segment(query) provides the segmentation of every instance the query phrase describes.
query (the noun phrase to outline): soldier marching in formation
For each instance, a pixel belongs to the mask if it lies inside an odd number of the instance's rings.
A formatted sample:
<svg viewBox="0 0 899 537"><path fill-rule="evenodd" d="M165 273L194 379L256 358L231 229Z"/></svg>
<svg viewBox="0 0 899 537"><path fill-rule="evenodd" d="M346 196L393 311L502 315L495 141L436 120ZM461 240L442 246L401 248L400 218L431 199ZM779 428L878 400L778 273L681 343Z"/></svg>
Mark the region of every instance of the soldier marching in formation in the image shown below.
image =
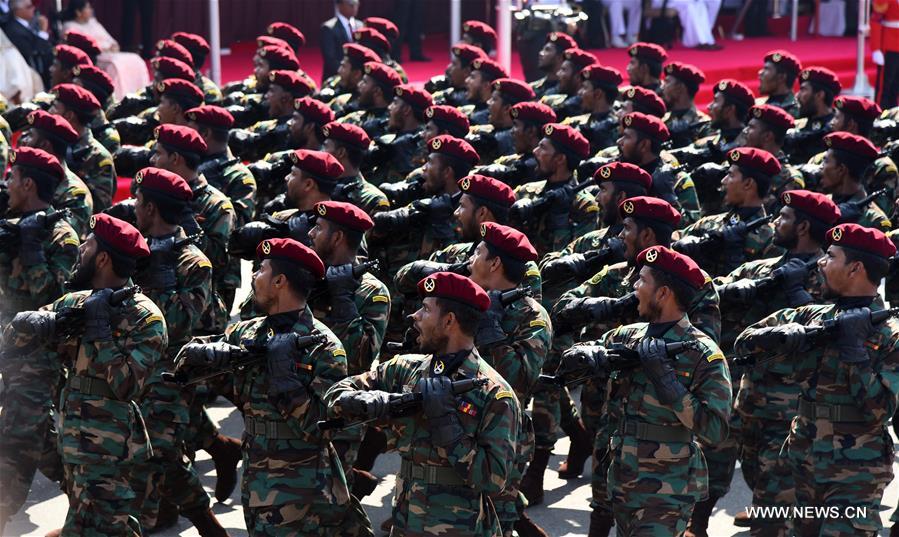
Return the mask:
<svg viewBox="0 0 899 537"><path fill-rule="evenodd" d="M152 85L116 101L110 78L92 64L99 48L89 37L74 32L56 49L52 89L19 106L0 105L0 376L0 532L24 505L37 470L58 484L69 500L62 536L133 536L163 530L183 515L202 536L225 536L194 465L195 451L207 450L215 463L217 501L231 497L242 461L241 503L250 536L373 536L375 529L360 502L380 481L372 472L377 455L394 451L401 457L391 516L380 527L398 536L547 536L525 509L544 502L544 478L560 429L572 442L558 476L578 479L592 455L589 536L708 536L711 513L730 488L738 460L755 508L786 508L779 517L740 512L733 522L756 536L877 535L884 490L893 478L894 447L887 428L899 405L899 309L888 309L899 288L898 233L892 229L899 193L897 109L844 95L837 74L778 49L762 56L759 95L735 79L715 80L707 116L694 101L707 77L698 66L672 61L658 44L634 43L623 72L602 64L564 32L528 36L536 82L517 81L491 57L497 34L483 22L467 21L444 74L416 86L390 52L400 32L388 19L368 18L355 31L337 71L318 88L296 58L306 39L296 27L277 21L257 38L252 74L219 88L199 71L211 49L203 37L179 31L156 46ZM245 426L241 441L221 435L205 409L219 395L237 408ZM791 507L835 508L839 517L793 519ZM131 179L130 192L116 192L119 178Z"/></svg>

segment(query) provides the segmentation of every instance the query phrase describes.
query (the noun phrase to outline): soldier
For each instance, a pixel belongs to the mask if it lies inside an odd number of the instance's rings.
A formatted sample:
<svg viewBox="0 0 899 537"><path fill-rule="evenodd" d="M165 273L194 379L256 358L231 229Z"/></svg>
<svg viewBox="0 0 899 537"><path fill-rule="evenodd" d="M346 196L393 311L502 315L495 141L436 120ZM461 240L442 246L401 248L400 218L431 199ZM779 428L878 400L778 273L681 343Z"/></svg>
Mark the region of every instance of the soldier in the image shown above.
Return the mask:
<svg viewBox="0 0 899 537"><path fill-rule="evenodd" d="M464 43L458 43L451 48L452 58L446 70L446 76L449 87L432 93L435 104L443 104L456 107L466 104L467 95L466 80L472 71L472 64L474 60L487 58L486 53L480 48Z"/></svg>
<svg viewBox="0 0 899 537"><path fill-rule="evenodd" d="M95 139L89 127L95 116L100 110L100 104L89 91L73 84L62 84L53 88L55 98L49 112L58 115L65 119L79 135L78 141L72 145L66 159L68 167L78 175L90 189L95 211L100 211L110 206L116 189L116 176L111 153Z"/></svg>
<svg viewBox="0 0 899 537"><path fill-rule="evenodd" d="M299 71L300 65L293 51L287 48L279 46L265 46L257 50L254 60L254 73L255 79L254 92L246 95L236 93L230 94L229 101L242 107L241 112L235 116L236 126L240 128L244 128L271 117L264 98L271 80L269 75L273 71L288 71L307 79L306 74ZM314 82L309 81L312 85L314 92Z"/></svg>
<svg viewBox="0 0 899 537"><path fill-rule="evenodd" d="M557 74L558 78L557 93L541 98L541 102L550 106L561 120L576 115L581 111L581 103L578 94L582 81L580 74L585 68L599 63L598 58L593 54L578 48L570 48L563 53L564 59Z"/></svg>
<svg viewBox="0 0 899 537"><path fill-rule="evenodd" d="M488 125L489 111L487 102L490 98L494 89L493 80L508 78L508 72L497 62L488 58L479 58L472 61L470 73L466 78L466 104L460 108L468 116L471 124L475 126Z"/></svg>
<svg viewBox="0 0 899 537"><path fill-rule="evenodd" d="M556 123L548 123L543 128L543 137L533 152L538 164L539 173L545 180L523 184L514 190L517 200L510 213L510 219L526 227L534 245L540 255L560 249L578 236L591 230L595 224L594 212L599 210L591 195L582 190L575 192L576 180L573 173L579 163L589 155L589 143L576 129Z"/></svg>
<svg viewBox="0 0 899 537"><path fill-rule="evenodd" d="M617 138L619 121L613 111L619 92L619 86L623 80L621 73L613 68L595 64L582 69L580 73L581 83L578 96L581 100L581 108L584 114L567 118L563 123L574 126L580 130L590 143L590 152L594 153L614 145Z"/></svg>
<svg viewBox="0 0 899 537"><path fill-rule="evenodd" d="M800 107L792 90L794 83L802 68L799 59L790 52L783 50L772 50L765 55L763 67L759 71L759 93L765 97L763 102L759 103L779 107L795 118L800 117Z"/></svg>
<svg viewBox="0 0 899 537"><path fill-rule="evenodd" d="M159 308L140 292L112 303L117 291L124 287L136 270L137 262L150 254L146 241L130 224L101 213L90 218L91 233L81 246L72 284L78 291L70 292L38 311L23 311L12 321L17 350L23 353L34 352L58 367L67 367L68 376L62 399L59 447L66 472L69 509L61 534L66 537L78 535L139 535L140 531L128 477L134 466L146 461L151 451L137 404L167 346L166 324Z"/></svg>
<svg viewBox="0 0 899 537"><path fill-rule="evenodd" d="M619 102L621 106L619 116L621 117L632 112L637 112L663 119L667 112L667 108L664 102L658 94L645 88L634 85L621 93Z"/></svg>
<svg viewBox="0 0 899 537"><path fill-rule="evenodd" d="M352 124L334 121L324 126L322 132L324 138L322 149L335 157L342 167L343 171L329 195L334 201L347 202L354 204L370 215L390 209L390 204L386 196L377 187L366 181L359 170L371 142L368 134L362 128Z"/></svg>
<svg viewBox="0 0 899 537"><path fill-rule="evenodd" d="M176 371L221 370L224 374L209 381L216 393L226 396L238 406L244 418L242 502L246 526L251 537L291 533L331 536L371 534L370 524L357 501L349 494L344 474L328 433L322 433L315 424L325 415L324 393L347 373L346 352L337 337L323 324L313 317L307 301L315 282L325 277L325 267L314 251L294 240L278 238L262 241L257 248L261 263L253 278L254 301L264 316L230 325L224 334L197 338L183 348L177 359ZM260 360L252 366L239 370L230 368L241 349L240 345L255 348ZM301 348L298 338L317 334L325 341Z"/></svg>
<svg viewBox="0 0 899 537"><path fill-rule="evenodd" d="M55 47L53 51L54 59L49 68L50 82L51 87L64 83L71 83L73 78L73 68L77 66L88 65L93 65L93 63L86 53L78 48L64 44L60 44Z"/></svg>
<svg viewBox="0 0 899 537"><path fill-rule="evenodd" d="M779 209L781 196L785 191L800 189L806 187L804 179L800 171L788 163L788 158L782 149L786 133L794 124L792 117L784 109L771 105L763 104L754 106L750 109L750 117L744 130L743 139L746 147L751 147L763 150L775 156L781 165L781 172L773 177L768 194L764 201L766 211L772 214Z"/></svg>
<svg viewBox="0 0 899 537"><path fill-rule="evenodd" d="M480 48L488 55L496 49L496 45L498 38L494 29L488 24L482 21L476 20L468 20L463 23L461 41L470 45Z"/></svg>
<svg viewBox="0 0 899 537"><path fill-rule="evenodd" d="M487 101L488 125L476 126L468 137L485 162L492 162L514 154L512 130L513 124L513 119L510 114L512 106L518 103L532 100L536 96L529 85L523 82L509 78L500 78L492 82L491 95Z"/></svg>
<svg viewBox="0 0 899 537"><path fill-rule="evenodd" d="M364 74L364 65L369 62L380 62L378 55L370 49L356 43L345 43L343 47L343 56L336 75L323 83L323 87L318 96L321 100L327 102L335 112L335 116L340 117L357 109L358 85Z"/></svg>
<svg viewBox="0 0 899 537"><path fill-rule="evenodd" d="M221 91L215 83L210 79L202 75L201 70L211 49L207 41L203 37L196 34L185 32L176 32L172 34L171 39L188 50L192 61L190 65L192 66L195 73L195 83L204 92L204 100L205 104L219 104L222 100L222 95Z"/></svg>
<svg viewBox="0 0 899 537"><path fill-rule="evenodd" d="M745 263L733 272L714 281L725 304L722 346L726 351L732 349L734 340L745 328L769 314L787 307L794 308L821 300L821 275L808 265L821 258L826 231L838 221L839 211L835 204L823 194L794 189L782 194L783 206L775 223L774 244L787 250L784 255ZM734 435L739 434L740 459L744 477L753 494L753 506L791 506L795 504L795 488L788 469L778 454L789 430L799 396L799 386L790 375L790 365L784 364L770 368L745 368L735 364L730 369L743 377L735 405ZM789 535L789 523L775 517L750 519L744 511L735 518L736 526L751 527L754 535ZM710 491L710 499L696 506L691 524L692 531L705 530L705 524L696 527L698 513L711 514L711 509L718 497ZM729 472L733 472L733 463L729 462Z"/></svg>
<svg viewBox="0 0 899 537"><path fill-rule="evenodd" d="M792 163L798 164L806 163L813 155L826 150L822 139L830 130L830 123L833 116L833 102L835 97L840 94L842 87L836 74L828 69L821 67L810 67L803 70L800 75L800 87L797 96L800 120L795 129L788 132L785 148Z"/></svg>
<svg viewBox="0 0 899 537"><path fill-rule="evenodd" d="M755 368L778 372L785 366L799 387L798 409L780 453L791 470L796 489L796 505L814 505L834 510L834 517L792 519L796 535L877 535L881 527L879 511L884 489L892 479L893 446L886 427L896 408L897 393L892 380L899 370L896 364L896 336L899 326L894 319L874 320L871 315L882 309L877 298L877 289L888 270L890 257L896 254L896 248L882 232L854 224L840 224L826 232L827 250L818 267L823 277L825 295L835 298L835 303L779 310L749 327L736 340L734 353L755 358Z"/></svg>
<svg viewBox="0 0 899 537"><path fill-rule="evenodd" d="M463 138L469 133L470 125L468 118L460 111L455 107L447 105L432 105L427 109L425 113L427 120L424 128L423 137L426 146L429 140L440 135L448 135L458 138Z"/></svg>
<svg viewBox="0 0 899 537"><path fill-rule="evenodd" d="M403 82L395 70L380 62L366 62L364 69L365 73L358 85L359 94L357 98L359 109L343 116L337 120L362 127L370 137L378 137L387 133L388 112L387 108L394 96L394 89Z"/></svg>
<svg viewBox="0 0 899 537"><path fill-rule="evenodd" d="M564 52L571 48L577 48L577 42L570 36L561 32L551 32L546 36L546 40L539 52L537 62L537 68L546 75L530 83L538 99L548 95L556 94L558 90L558 72L564 59Z"/></svg>
<svg viewBox="0 0 899 537"><path fill-rule="evenodd" d="M866 172L879 156L877 149L867 138L844 132L835 132L825 136L824 141L827 148L821 168L821 190L829 195L839 207L841 212L840 223L852 222L867 227L877 228L884 232L891 228L891 222L881 208L873 201L869 200L863 182Z"/></svg>
<svg viewBox="0 0 899 537"><path fill-rule="evenodd" d="M534 150L539 143L543 136L543 126L548 123L556 123L557 117L551 108L545 104L533 102L521 102L512 106L509 111L512 125L510 132L513 147L512 151L500 156L491 164L477 168L475 172L484 174L498 179L512 187L516 187L522 184L532 182L538 179L538 169L537 162L534 156Z"/></svg>
<svg viewBox="0 0 899 537"><path fill-rule="evenodd" d="M366 166L373 168L368 175L373 184L379 185L385 182L395 182L403 179L411 172L422 165L427 157L423 137L423 125L427 121L426 112L433 102L431 94L408 84L404 84L394 87L394 98L388 107L388 130L391 132L375 140L375 148L366 160Z"/></svg>
<svg viewBox="0 0 899 537"><path fill-rule="evenodd" d="M191 235L203 232L202 249L213 265L213 290L224 302L215 301L207 310L202 323L202 331L211 332L226 324L237 283L227 278L229 274L226 269L229 259L227 249L228 240L235 222L235 212L230 200L220 191L208 183L197 171L202 157L207 151L207 144L196 131L185 126L161 125L155 132L156 140L151 160L152 166L176 173L186 180L194 194L190 205L196 220L190 218L184 227L185 232Z"/></svg>
<svg viewBox="0 0 899 537"><path fill-rule="evenodd" d="M173 58L189 66L193 64L193 58L189 50L184 46L172 39L162 39L157 41L155 49L155 58L166 57Z"/></svg>
<svg viewBox="0 0 899 537"><path fill-rule="evenodd" d="M73 83L86 89L92 93L101 104L102 110L96 113L89 126L95 138L113 155L121 145L120 137L116 129L108 120L104 111L109 107L114 91L114 85L108 74L94 66L78 66L73 69L74 78Z"/></svg>
<svg viewBox="0 0 899 537"><path fill-rule="evenodd" d="M692 143L701 137L707 135L710 121L707 115L697 110L694 100L700 86L705 80L705 76L703 72L694 66L680 62L671 62L665 66L665 79L662 85L661 96L666 105L668 112L664 120L670 134L670 147L675 148L683 147Z"/></svg>
<svg viewBox="0 0 899 537"><path fill-rule="evenodd" d="M144 168L135 177L137 201L135 205L136 227L146 238L150 252L149 260L133 279L165 315L169 345L146 382L141 406L153 452L152 459L132 469L129 481L137 497L136 508L143 527L149 530L166 524L157 518L161 496L173 505L205 536L227 535L211 511L209 499L192 464L185 463L184 444L190 419L191 390L163 380L162 373L173 371L175 356L189 340L212 296L212 266L208 258L194 245L185 241L187 236L178 224L193 195L186 181L176 174L156 168Z"/></svg>
<svg viewBox="0 0 899 537"><path fill-rule="evenodd" d="M639 315L649 322L621 326L604 334L599 340L570 348L562 357L564 370L588 368L595 376L608 379L609 468L607 488L618 533L622 535L662 534L683 535L694 504L705 496L707 484L706 465L701 452L693 443L697 441L710 446L727 438L731 396L731 383L724 357L714 340L693 325L685 312L706 281L706 276L690 258L661 246L653 246L641 252L636 259L640 272L634 287ZM636 362L618 363L615 345L637 352ZM695 347L669 356L665 346L675 342L694 342Z"/></svg>
<svg viewBox="0 0 899 537"><path fill-rule="evenodd" d="M398 356L369 372L339 381L326 395L330 415L337 417L390 418L389 425L397 437L402 462L394 500L392 518L394 535L421 536L432 534L438 526L441 531L468 535L491 536L501 534L499 519L488 496L499 494L513 475L522 410L512 388L479 354L474 343L478 323L489 307L490 299L485 291L466 277L451 273L439 272L418 283L423 305L414 315L422 352L434 354ZM391 402L400 396L400 390L422 394L422 412L400 417L390 415ZM454 394L453 383L463 379L483 379L484 384L458 395Z"/></svg>
<svg viewBox="0 0 899 537"><path fill-rule="evenodd" d="M654 43L638 42L628 47L628 53L630 57L626 70L631 86L643 88L660 95L662 91L661 77L663 65L667 59L667 53L664 48Z"/></svg>
<svg viewBox="0 0 899 537"><path fill-rule="evenodd" d="M282 21L271 23L267 26L266 31L267 35L285 41L294 52L298 53L301 48L305 45L306 39L304 35L299 29L292 25Z"/></svg>
<svg viewBox="0 0 899 537"><path fill-rule="evenodd" d="M408 77L400 64L391 57L391 44L387 37L377 28L369 27L363 27L357 29L353 34L353 40L358 43L370 49L378 55L378 61L394 69L400 77L403 84L408 83Z"/></svg>
<svg viewBox="0 0 899 537"><path fill-rule="evenodd" d="M17 217L18 221L6 221L16 226L18 241L10 236L14 230L4 229L0 241L0 322L4 327L18 312L36 309L60 296L75 264L79 242L77 234L63 218L48 226L48 217L56 213L51 204L53 193L64 176L63 168L55 157L39 149L22 147L10 154L12 167L8 186L10 215ZM0 535L5 524L24 504L36 470L40 469L45 476L54 481L62 481L62 469L56 449L56 434L52 410L61 379L60 368L42 360L18 360L11 354L4 354L2 369L4 383L0 419Z"/></svg>

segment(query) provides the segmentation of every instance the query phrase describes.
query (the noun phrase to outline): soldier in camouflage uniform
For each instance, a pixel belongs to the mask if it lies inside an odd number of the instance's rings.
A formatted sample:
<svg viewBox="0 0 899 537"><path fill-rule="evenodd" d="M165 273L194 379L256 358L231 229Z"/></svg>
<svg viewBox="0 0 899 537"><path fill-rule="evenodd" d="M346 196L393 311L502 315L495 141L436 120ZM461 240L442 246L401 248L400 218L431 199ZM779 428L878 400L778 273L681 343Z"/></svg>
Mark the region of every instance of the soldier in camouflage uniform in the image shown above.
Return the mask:
<svg viewBox="0 0 899 537"><path fill-rule="evenodd" d="M222 100L222 92L212 80L202 75L201 70L211 49L208 43L203 37L196 34L185 32L176 32L172 34L171 39L188 50L192 60L190 64L193 68L195 75L195 84L203 91L205 104L212 105L220 104Z"/></svg>
<svg viewBox="0 0 899 537"><path fill-rule="evenodd" d="M73 69L74 78L73 83L90 91L101 104L102 110L94 114L93 118L88 126L97 140L113 155L120 148L121 142L119 134L113 125L108 121L105 111L109 106L114 92L114 85L108 74L94 66L79 66Z"/></svg>
<svg viewBox="0 0 899 537"><path fill-rule="evenodd" d="M110 206L116 189L116 174L111 153L100 142L96 140L88 126L93 120L95 114L100 113L100 104L90 92L72 84L63 84L54 88L55 98L49 112L63 117L79 135L78 141L71 146L71 151L67 155L67 166L83 180L90 190L94 205L94 210L98 212Z"/></svg>
<svg viewBox="0 0 899 537"><path fill-rule="evenodd" d="M314 92L315 88L314 82L300 69L300 64L292 50L286 47L266 45L258 49L254 59L254 71L255 83L250 93L232 92L225 100L225 104L235 105L228 108L235 114L235 126L239 128L245 128L271 117L264 98L270 83L270 72L275 71L289 71L304 79L308 79Z"/></svg>
<svg viewBox="0 0 899 537"><path fill-rule="evenodd" d="M494 162L476 168L475 172L496 178L513 188L526 183L537 181L539 172L536 159L533 152L543 137L543 126L548 123L555 123L557 118L555 114L550 107L541 103L531 102L521 102L512 106L509 111L512 121L511 135L513 151L500 156Z"/></svg>
<svg viewBox="0 0 899 537"><path fill-rule="evenodd" d="M774 214L780 209L781 195L786 191L806 188L805 181L802 173L794 166L790 164L786 155L783 150L784 137L788 129L792 128L794 124L792 117L784 110L772 105L763 104L754 106L750 109L750 117L742 135L745 146L764 150L775 156L781 165L781 172L772 178L768 194L764 200L766 211L770 214Z"/></svg>
<svg viewBox="0 0 899 537"><path fill-rule="evenodd" d="M394 98L388 107L388 129L390 133L375 139L375 146L365 160L368 178L376 186L386 182L392 183L404 179L409 173L423 165L427 155L423 138L423 125L427 121L426 112L433 103L430 93L407 84L394 87Z"/></svg>
<svg viewBox="0 0 899 537"><path fill-rule="evenodd" d="M55 157L41 150L23 147L11 153L12 169L8 186L10 216L16 216L16 220L8 220L0 234L0 325L6 326L16 313L35 309L59 297L77 259L79 242L77 234L63 218L49 226L48 217L57 213L51 204L53 192L63 176L63 168ZM63 480L62 469L56 449L56 433L52 411L62 378L60 366L41 360L22 360L5 356L1 367L4 382L0 418L0 535L5 524L24 504L37 468L53 481Z"/></svg>
<svg viewBox="0 0 899 537"><path fill-rule="evenodd" d="M692 324L686 311L708 278L690 258L661 246L653 246L641 252L636 259L640 272L634 287L639 315L650 322L620 326L592 342L573 347L562 356L562 371L587 369L592 375L608 381L607 432L609 465L607 487L618 535L683 535L693 506L707 495L707 469L700 445L713 445L727 439L731 397L731 382L724 356L713 339ZM665 345L677 342L694 342L695 347L669 355ZM607 531L607 523L592 515L590 535L604 535L594 529ZM615 346L630 350L636 360L620 356Z"/></svg>
<svg viewBox="0 0 899 537"><path fill-rule="evenodd" d="M745 263L729 274L714 280L725 305L722 348L730 353L735 339L746 327L771 313L787 307L794 308L813 302L821 302L821 276L815 268L807 265L820 259L826 231L839 219L839 209L823 194L794 189L782 194L783 205L775 222L774 245L787 249L784 255ZM747 369L730 361L734 378L742 377L731 427L733 438L727 439L726 444L738 444L743 477L753 491L753 506L792 506L795 502L795 489L788 469L778 455L794 415L800 388L791 375L791 365L786 363L773 364L767 368ZM710 499L696 506L690 530L699 535L704 534L713 505L727 490L730 480L715 482L715 471L710 471ZM789 535L789 524L775 518L749 520L745 512L738 515L735 523L742 526L752 526L754 535ZM734 461L714 460L729 473L732 478ZM703 523L697 526L698 514L704 514ZM713 459L707 451L707 460Z"/></svg>
<svg viewBox="0 0 899 537"><path fill-rule="evenodd" d="M451 48L451 61L446 69L446 77L449 87L436 91L432 91L434 104L457 107L465 105L467 101L467 94L466 81L472 70L474 60L487 58L486 53L480 48L464 43L458 43Z"/></svg>
<svg viewBox="0 0 899 537"><path fill-rule="evenodd" d="M512 133L513 121L511 110L514 105L534 99L535 95L530 86L523 82L509 78L501 78L493 81L491 95L487 101L488 120L489 125L480 129L473 129L472 133L468 138L486 161L493 162L506 156L515 154L514 137ZM480 146L474 139L480 139Z"/></svg>
<svg viewBox="0 0 899 537"><path fill-rule="evenodd" d="M352 40L370 49L379 56L378 61L394 69L400 77L403 84L408 83L408 78L400 63L395 60L391 57L391 44L387 37L377 28L366 26L355 31Z"/></svg>
<svg viewBox="0 0 899 537"><path fill-rule="evenodd" d="M757 104L765 104L781 108L794 118L800 117L800 107L795 95L792 90L795 81L801 70L801 64L798 58L788 51L782 50L774 50L767 53L764 57L763 67L759 71L759 93L764 96L758 100Z"/></svg>
<svg viewBox="0 0 899 537"><path fill-rule="evenodd" d="M370 524L357 501L349 494L343 469L328 433L321 432L315 424L325 416L325 391L347 374L346 353L340 341L325 325L314 318L307 302L315 282L325 276L325 267L314 251L294 240L277 238L262 241L257 248L261 263L253 278L254 297L258 310L266 312L264 316L230 325L224 334L197 338L183 347L176 361L176 371L187 373L220 370L223 374L209 381L214 390L234 402L244 417L242 501L246 526L250 536L301 535L372 535ZM260 362L242 370L228 369L242 347L252 347L251 354L260 358ZM317 335L324 340L300 346L300 337Z"/></svg>
<svg viewBox="0 0 899 537"><path fill-rule="evenodd" d="M571 48L577 48L577 43L572 37L562 32L552 32L547 35L545 43L538 53L537 66L546 76L529 83L538 98L558 93L558 72L564 59L564 52Z"/></svg>
<svg viewBox="0 0 899 537"><path fill-rule="evenodd" d="M491 302L487 293L466 277L451 273L439 272L422 280L418 287L424 303L414 316L422 352L431 354L400 355L382 364L372 371L339 381L326 395L330 415L337 417L388 418L387 423L397 437L397 446L402 460L394 500L391 535L410 537L451 533L486 537L501 535L501 527L492 503L487 497L500 493L513 478L522 411L514 390L477 351L474 340L479 322ZM390 415L391 402L406 392L421 393L423 410L402 417ZM486 383L460 394L453 394L453 381L474 378Z"/></svg>
<svg viewBox="0 0 899 537"><path fill-rule="evenodd" d="M357 98L359 109L340 117L337 121L349 123L363 128L370 137L375 138L387 134L388 114L387 108L394 97L395 88L403 83L397 72L385 64L378 62L367 62L364 67L364 74L358 85L359 94Z"/></svg>
<svg viewBox="0 0 899 537"><path fill-rule="evenodd" d="M373 50L356 43L344 43L343 48L343 56L336 75L323 82L322 89L316 96L320 100L327 102L334 112L336 117L341 117L358 109L358 85L364 74L364 65L369 62L381 62L379 57Z"/></svg>
<svg viewBox="0 0 899 537"><path fill-rule="evenodd" d="M822 139L830 130L830 123L833 116L833 99L840 94L842 87L836 74L824 67L809 67L800 72L800 86L797 98L799 105L799 119L796 123L796 127L788 132L784 147L792 163L803 164L813 156L827 149Z"/></svg>
<svg viewBox="0 0 899 537"><path fill-rule="evenodd" d="M370 216L376 213L390 209L390 203L382 191L372 184L365 180L359 170L371 142L369 135L360 127L352 124L334 121L326 125L322 129L323 140L322 150L332 155L343 166L343 171L330 194L331 200L351 203L362 209Z"/></svg>
<svg viewBox="0 0 899 537"><path fill-rule="evenodd" d="M775 253L772 245L773 227L769 222L756 222L767 216L762 201L769 188L771 178L781 172L780 163L768 152L752 148L737 148L728 153L729 171L722 181L722 189L724 193L724 203L728 208L728 212L705 217L683 229L680 234L680 239L673 245L674 249L697 258L705 270L714 276L727 274L746 261L768 257ZM755 226L751 230L749 224Z"/></svg>
<svg viewBox="0 0 899 537"><path fill-rule="evenodd" d="M654 43L638 42L627 48L630 58L626 69L630 85L634 87L639 87L661 95L661 76L664 64L668 56L664 48Z"/></svg>
<svg viewBox="0 0 899 537"><path fill-rule="evenodd" d="M574 126L589 140L591 154L615 145L618 135L619 120L613 111L618 95L618 86L624 81L621 73L614 68L597 65L590 66L580 71L581 84L577 94L581 100L581 110L586 113L566 118L562 123Z"/></svg>
<svg viewBox="0 0 899 537"><path fill-rule="evenodd" d="M136 509L140 515L142 526L148 530L162 523L156 518L161 496L175 505L197 528L202 536L227 535L210 510L209 497L203 488L196 470L184 455L184 444L190 419L193 390L163 379L162 374L174 370L174 357L190 339L194 328L200 326L200 319L212 296L212 266L210 261L188 238L178 223L193 194L185 180L176 174L156 168L145 168L136 175L136 226L146 237L150 251L149 260L133 279L165 315L169 343L165 355L161 357L145 387L141 405L153 451L152 459L132 470L129 480L136 495Z"/></svg>
<svg viewBox="0 0 899 537"><path fill-rule="evenodd" d="M493 81L504 78L509 76L505 69L497 62L489 58L479 58L472 61L470 72L465 80L466 90L466 103L459 108L468 118L473 127L482 127L488 125L489 111L487 102L490 98L494 89Z"/></svg>
<svg viewBox="0 0 899 537"><path fill-rule="evenodd" d="M129 224L104 214L91 216L91 234L80 248L78 265L72 278L73 286L84 290L69 293L38 311L22 311L12 322L14 340L10 340L18 353L33 352L47 362L68 369L68 379L63 390L59 447L65 467L69 509L61 535L68 537L91 535L139 535L140 531L128 477L134 466L146 461L151 451L138 402L167 346L166 324L159 308L147 297L137 292L113 303L114 291L124 287L135 270L137 261L150 255L149 248L140 233Z"/></svg>
<svg viewBox="0 0 899 537"><path fill-rule="evenodd" d="M777 311L746 329L735 341L735 354L754 358L754 369L765 369L776 374L785 366L799 390L798 407L780 454L791 470L796 489L796 505L836 509L835 517L793 518L797 535L875 536L881 528L879 513L884 490L893 477L894 446L886 427L896 408L899 367L896 362L899 325L894 318L872 320L872 313L883 309L877 298L877 289L889 266L888 258L896 254L896 248L880 231L853 224L841 224L828 231L826 237L828 248L818 265L824 280L824 293L836 299L834 304L810 305Z"/></svg>
<svg viewBox="0 0 899 537"><path fill-rule="evenodd" d="M670 146L675 149L689 145L709 134L710 120L709 116L697 109L694 100L700 86L705 80L705 74L699 69L693 65L680 62L671 62L665 66L665 79L662 85L661 96L666 105L668 112L664 120L670 134Z"/></svg>
<svg viewBox="0 0 899 537"><path fill-rule="evenodd" d="M579 91L583 80L580 74L584 69L600 62L594 54L578 48L570 48L563 53L564 59L557 74L558 78L557 93L542 97L541 102L551 107L560 120L577 115L581 112L582 106Z"/></svg>

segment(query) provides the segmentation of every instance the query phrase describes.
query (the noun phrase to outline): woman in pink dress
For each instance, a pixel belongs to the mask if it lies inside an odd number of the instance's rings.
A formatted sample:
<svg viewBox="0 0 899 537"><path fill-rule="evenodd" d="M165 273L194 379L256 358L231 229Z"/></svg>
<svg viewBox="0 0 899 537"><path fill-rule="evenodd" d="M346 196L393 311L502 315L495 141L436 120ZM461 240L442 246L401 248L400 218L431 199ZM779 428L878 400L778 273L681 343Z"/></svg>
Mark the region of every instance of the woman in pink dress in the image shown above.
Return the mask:
<svg viewBox="0 0 899 537"><path fill-rule="evenodd" d="M109 74L113 81L115 88L115 99L119 100L126 94L138 91L149 84L150 78L145 61L137 54L120 51L118 43L96 19L90 2L86 0L71 0L63 14L63 31L77 30L94 38L100 46L102 52L97 59L97 65Z"/></svg>

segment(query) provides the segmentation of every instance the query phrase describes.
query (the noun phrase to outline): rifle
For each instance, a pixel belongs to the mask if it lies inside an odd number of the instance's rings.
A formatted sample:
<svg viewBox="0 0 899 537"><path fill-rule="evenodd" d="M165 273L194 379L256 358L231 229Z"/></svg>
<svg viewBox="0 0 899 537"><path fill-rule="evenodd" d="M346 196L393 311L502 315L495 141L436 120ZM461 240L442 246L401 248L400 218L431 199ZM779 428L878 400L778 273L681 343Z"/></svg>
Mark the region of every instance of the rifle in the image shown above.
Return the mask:
<svg viewBox="0 0 899 537"><path fill-rule="evenodd" d="M421 408L423 401L423 394L419 392L410 392L412 393L394 394L398 397L389 401L387 417L392 419L407 416ZM343 418L334 418L317 422L317 426L320 431L325 431L337 429L341 430L369 423L384 418L375 418L353 421L348 421ZM486 378L476 378L452 381L452 395L459 395L485 385L490 381Z"/></svg>
<svg viewBox="0 0 899 537"><path fill-rule="evenodd" d="M393 183L382 183L379 187L383 193L387 196L392 206L402 207L420 198L423 194L423 185L424 181L422 175L418 174L413 177L405 181L400 181Z"/></svg>
<svg viewBox="0 0 899 537"><path fill-rule="evenodd" d="M543 212L548 209L550 205L560 197L567 187L562 187L549 190L545 188L536 199L530 200L519 200L514 204L510 210L510 218L519 223L524 223L528 220L530 216ZM571 198L573 199L576 194L586 188L597 184L596 179L592 178L586 180L571 188ZM526 205L519 202L527 201Z"/></svg>
<svg viewBox="0 0 899 537"><path fill-rule="evenodd" d="M695 243L684 243L682 239L673 243L671 248L686 255L690 255L692 249L707 248L711 248L720 244L723 240L723 233L717 230L708 232ZM771 214L750 221L745 223L747 234L764 225L769 223L775 219L777 215Z"/></svg>
<svg viewBox="0 0 899 537"><path fill-rule="evenodd" d="M846 204L850 204L858 209L862 209L877 198L888 193L888 188L882 188L869 194L865 197L859 200L846 202Z"/></svg>
<svg viewBox="0 0 899 537"><path fill-rule="evenodd" d="M20 238L19 233L19 223L12 223L5 219L0 220L0 248L7 249L18 249L19 242ZM32 215L36 217L40 215L44 215L44 225L45 229L51 229L58 221L71 217L71 211L68 209L63 209L47 215L46 211Z"/></svg>
<svg viewBox="0 0 899 537"><path fill-rule="evenodd" d="M593 318L586 320L576 318L574 319L565 319L569 316L560 316L561 311L552 317L553 322L557 329L558 333L566 333L580 328L589 323L606 321L610 318L606 317L597 319ZM609 317L622 316L637 306L638 302L635 292L631 292L614 300L611 305L608 311ZM575 311L584 311L580 309ZM577 322L581 320L585 322Z"/></svg>
<svg viewBox="0 0 899 537"><path fill-rule="evenodd" d="M605 246L597 250L592 250L582 254L570 254L547 262L541 271L543 279L545 285L561 284L574 279L583 279L587 276L598 271L605 266L623 260L625 246L622 240L612 236L607 242ZM575 256L582 256L580 264Z"/></svg>
<svg viewBox="0 0 899 537"><path fill-rule="evenodd" d="M56 334L68 338L75 337L79 335L82 329L83 319L83 307L64 307L57 311ZM120 306L126 301L142 290L140 286L134 285L121 288L113 292L109 298L109 304L114 307Z"/></svg>
<svg viewBox="0 0 899 537"><path fill-rule="evenodd" d="M230 373L237 373L264 363L267 358L267 342L248 341L243 342L239 350L230 353L228 366L224 369L192 377L184 369L171 372L164 372L160 375L164 381L188 386L201 383L209 379ZM295 337L296 350L302 350L311 346L325 343L328 339L324 333L310 333L312 334Z"/></svg>

